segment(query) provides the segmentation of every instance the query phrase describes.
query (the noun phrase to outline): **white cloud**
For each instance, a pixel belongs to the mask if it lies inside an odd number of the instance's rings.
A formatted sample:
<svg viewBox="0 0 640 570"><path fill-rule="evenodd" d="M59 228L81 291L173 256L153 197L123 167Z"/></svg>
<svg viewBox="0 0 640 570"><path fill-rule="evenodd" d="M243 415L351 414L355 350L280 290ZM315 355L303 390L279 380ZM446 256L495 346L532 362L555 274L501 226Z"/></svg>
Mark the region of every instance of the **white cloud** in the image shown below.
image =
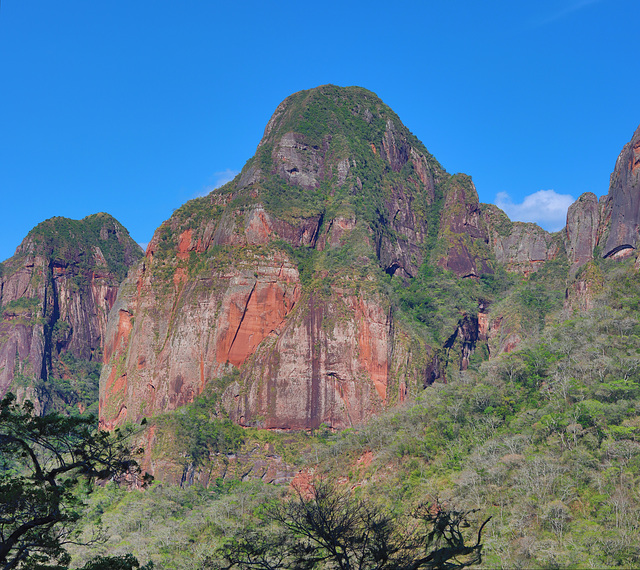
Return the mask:
<svg viewBox="0 0 640 570"><path fill-rule="evenodd" d="M200 197L205 196L214 190L233 180L239 173L239 171L231 169L226 169L226 170L214 173L212 177L213 183L206 186L200 191L196 193L195 197Z"/></svg>
<svg viewBox="0 0 640 570"><path fill-rule="evenodd" d="M566 216L568 208L575 200L571 195L557 193L553 190L541 190L525 197L522 203L514 203L507 192L500 192L496 195L495 204L500 208L514 221L535 222L548 231L557 231L563 228L566 222Z"/></svg>
<svg viewBox="0 0 640 570"><path fill-rule="evenodd" d="M227 169L220 172L215 172L214 177L215 181L212 189L216 189L233 180L239 173L239 171L231 169Z"/></svg>
<svg viewBox="0 0 640 570"><path fill-rule="evenodd" d="M142 250L146 252L147 246L148 246L148 242L144 243L143 242L139 242L138 244L142 249Z"/></svg>

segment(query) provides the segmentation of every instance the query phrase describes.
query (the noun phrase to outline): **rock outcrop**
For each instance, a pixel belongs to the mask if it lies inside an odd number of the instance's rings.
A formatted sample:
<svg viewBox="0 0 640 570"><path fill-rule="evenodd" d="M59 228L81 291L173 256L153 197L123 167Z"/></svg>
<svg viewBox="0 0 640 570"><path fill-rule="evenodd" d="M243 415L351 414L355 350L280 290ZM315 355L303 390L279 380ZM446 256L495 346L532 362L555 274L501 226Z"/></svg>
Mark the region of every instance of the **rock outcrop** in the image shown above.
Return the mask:
<svg viewBox="0 0 640 570"><path fill-rule="evenodd" d="M560 253L564 253L560 248L558 241L553 239L553 236L534 223L512 222L503 211L493 205L484 204L482 214L488 229L490 247L497 262L505 266L507 270L527 275L538 270L546 261L553 259Z"/></svg>
<svg viewBox="0 0 640 570"><path fill-rule="evenodd" d="M611 176L609 191L602 204L602 220L600 245L603 257L627 257L633 254L638 245L640 218L640 127L637 128L630 142L626 144L617 159L614 171Z"/></svg>
<svg viewBox="0 0 640 570"><path fill-rule="evenodd" d="M600 209L597 197L592 193L584 193L569 208L567 214L566 234L567 242L567 252L573 273L580 267L593 259L593 253L598 241L598 229L600 221Z"/></svg>
<svg viewBox="0 0 640 570"><path fill-rule="evenodd" d="M327 86L289 96L275 111L254 156L235 180L207 197L187 203L158 229L139 268L124 282L109 319L100 394L101 425L110 429L126 420L139 421L144 416L172 410L194 399L208 385L217 384L223 409L239 424L282 429L309 429L325 424L338 429L362 422L381 409L422 389L433 372L435 352L395 320L388 297L381 290L384 273L402 281L414 276L426 258L428 235L437 233L441 220L427 215L427 206L442 207L448 174L397 118L374 94L362 89Z"/></svg>
<svg viewBox="0 0 640 570"><path fill-rule="evenodd" d="M79 221L55 218L42 222L27 235L13 257L3 263L0 279L0 305L2 313L0 324L0 396L10 390L16 393L19 399L30 398L40 412L66 405L88 406L95 397L82 398L80 386L74 385L79 376L98 375L108 313L116 299L118 287L128 268L142 255L142 251L118 222L107 214L96 214Z"/></svg>
<svg viewBox="0 0 640 570"><path fill-rule="evenodd" d="M456 174L447 181L444 187L444 201L438 238L438 248L441 252L438 256L436 263L460 277L478 277L483 274L494 272L489 262L491 257L488 245L489 241L486 227L481 215L481 209L475 187L470 177L462 174Z"/></svg>

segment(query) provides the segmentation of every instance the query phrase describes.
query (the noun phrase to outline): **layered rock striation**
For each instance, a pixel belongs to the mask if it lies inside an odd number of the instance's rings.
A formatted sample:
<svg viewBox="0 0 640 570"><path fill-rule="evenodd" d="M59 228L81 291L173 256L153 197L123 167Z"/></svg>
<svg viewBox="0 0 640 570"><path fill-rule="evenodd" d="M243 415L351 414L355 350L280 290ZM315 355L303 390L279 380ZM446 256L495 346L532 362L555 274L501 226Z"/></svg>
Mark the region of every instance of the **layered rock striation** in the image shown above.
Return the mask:
<svg viewBox="0 0 640 570"><path fill-rule="evenodd" d="M588 193L570 209L566 231L549 234L536 225L512 222L497 207L480 204L470 176L449 174L379 98L365 89L324 86L292 95L280 104L268 123L255 153L235 180L205 197L188 202L157 230L143 260L122 284L108 319L100 391L100 423L107 428L179 408L210 387L218 396L218 411L242 425L278 429L343 428L360 423L384 407L412 396L434 380L445 378L447 367L468 368L478 358L513 350L525 334L519 308L523 303L535 308L545 288L535 282L507 307L483 296L500 289L500 276L516 272L520 279L561 280L592 260L599 245L606 257L623 247L635 247L636 222L620 213L625 203L633 204L634 160L619 158L616 170L629 167L632 171L615 173L605 206ZM452 282L460 298L443 305L441 286ZM450 314L440 314L446 304Z"/></svg>
<svg viewBox="0 0 640 570"><path fill-rule="evenodd" d="M30 398L41 412L69 404L90 405L96 395L80 394L76 380L86 380L86 376L98 373L108 313L116 299L118 287L128 268L142 256L141 248L132 240L123 226L108 214L96 214L78 221L54 217L36 226L21 243L13 257L3 263L0 278L0 396L11 390L21 399ZM90 390L85 381L83 387Z"/></svg>
<svg viewBox="0 0 640 570"><path fill-rule="evenodd" d="M123 284L109 321L100 396L101 421L105 427L174 409L191 400L208 385L218 385L221 406L238 424L294 430L326 425L339 429L364 421L374 413L422 388L433 374L435 351L397 320L385 289L385 280L410 281L431 254L442 228L439 212L459 187L446 184L452 179L382 101L364 89L326 86L292 95L277 108L253 157L234 181L206 197L187 203L158 229L138 270ZM477 193L465 185L473 206L463 222L447 221L457 232L477 234ZM459 253L446 251L442 257L444 266Z"/></svg>

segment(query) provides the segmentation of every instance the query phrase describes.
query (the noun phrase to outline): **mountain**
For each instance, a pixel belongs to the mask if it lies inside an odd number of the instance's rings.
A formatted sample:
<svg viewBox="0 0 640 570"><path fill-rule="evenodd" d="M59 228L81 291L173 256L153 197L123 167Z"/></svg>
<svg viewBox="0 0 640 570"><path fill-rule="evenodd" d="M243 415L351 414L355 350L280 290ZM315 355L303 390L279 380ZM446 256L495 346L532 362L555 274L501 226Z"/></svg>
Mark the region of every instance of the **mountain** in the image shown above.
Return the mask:
<svg viewBox="0 0 640 570"><path fill-rule="evenodd" d="M264 505L281 502L288 486L306 499L315 481L328 481L334 490L410 525L408 514L430 502L475 519L459 527L466 540L481 542L474 530L490 518L482 537L484 566L510 568L638 567L640 560L640 442L640 322L636 151L638 130L619 156L605 197L585 192L569 209L564 230L550 234L534 224L513 222L495 206L480 203L470 176L447 173L381 100L365 89L325 86L291 95L275 112L255 153L235 180L205 197L188 202L157 229L144 257L117 262L93 224L51 219L31 232L48 236L57 227L51 240L29 237L3 268L2 291L19 291L3 304L2 354L6 360L19 343L37 350L15 361L12 386L39 397L41 409L90 403L101 351L88 340L99 336L105 359L100 380L100 421L105 428L137 422L135 447L144 449L141 463L164 483L142 492L100 486L90 495L79 536L92 537L98 520L111 538L105 545L72 546L76 566L97 554L133 554L165 568L215 567L234 544L283 544L273 520L265 526ZM45 375L24 382L24 374L40 354L52 354ZM92 297L102 267L118 265L109 288ZM74 309L94 301L99 325Z"/></svg>
<svg viewBox="0 0 640 570"><path fill-rule="evenodd" d="M451 177L385 104L365 89L326 86L290 96L277 108L254 155L234 181L206 197L188 202L157 230L136 273L124 283L109 322L101 391L101 419L107 427L178 407L190 401L212 382L217 384L224 408L237 423L273 428L302 429L326 424L339 428L361 422L385 406L410 396L439 374L435 351L395 317L386 288L393 281L410 281L433 253L439 265L463 275L490 270L489 249L479 236L477 195L468 176ZM440 213L450 201L457 203L441 225ZM476 248L487 257L477 265L469 250ZM441 246L452 235L456 242Z"/></svg>
<svg viewBox="0 0 640 570"><path fill-rule="evenodd" d="M107 428L180 408L207 389L215 392L218 408L240 425L284 429L342 428L361 423L384 408L415 396L434 381L515 348L524 338L540 332L550 311L573 307L565 298L586 274L584 269L595 256L611 257L635 249L638 220L631 217L634 176L634 159L619 158L608 195L599 203L592 194L583 195L569 211L567 229L551 235L534 224L512 222L496 206L480 204L470 176L448 173L378 97L363 88L327 86L293 94L279 105L267 125L256 152L235 180L205 197L188 202L158 228L141 263L122 285L108 323L100 395L101 424ZM633 151L633 140L620 157ZM511 287L524 276L521 288Z"/></svg>
<svg viewBox="0 0 640 570"><path fill-rule="evenodd" d="M79 221L58 217L44 221L29 232L12 257L0 265L0 396L10 390L18 395L19 399L31 398L39 412L75 406L81 409L95 405L102 357L102 348L108 313L116 298L119 283L125 276L129 267L142 256L142 250L132 239L124 227L108 214L101 213L89 216Z"/></svg>

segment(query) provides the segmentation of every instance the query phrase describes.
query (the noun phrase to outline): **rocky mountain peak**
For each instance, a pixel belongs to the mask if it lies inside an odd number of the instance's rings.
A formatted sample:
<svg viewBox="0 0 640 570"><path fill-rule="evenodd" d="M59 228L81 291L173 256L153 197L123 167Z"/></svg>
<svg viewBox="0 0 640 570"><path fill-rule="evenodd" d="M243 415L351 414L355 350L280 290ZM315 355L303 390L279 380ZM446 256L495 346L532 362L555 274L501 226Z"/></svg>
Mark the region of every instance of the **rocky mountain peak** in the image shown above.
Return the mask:
<svg viewBox="0 0 640 570"><path fill-rule="evenodd" d="M393 172L399 172L408 162L412 163L419 178L425 183L435 173L437 178L445 171L400 121L396 114L371 92L359 87L340 87L326 85L296 93L287 98L279 105L268 123L254 159L247 164L240 178L240 187L248 186L275 174L285 183L310 190L317 189L324 183L343 185L348 180L350 171L362 169L373 159L384 160ZM357 174L351 178L356 183Z"/></svg>
<svg viewBox="0 0 640 570"><path fill-rule="evenodd" d="M119 222L108 214L98 213L79 220L55 217L44 221L31 230L18 247L14 256L3 263L0 280L0 396L10 389L21 398L30 397L41 411L81 401L77 385L74 389L70 383L78 374L86 377L92 374L97 377L108 312L115 300L118 286L132 264L142 256L142 251Z"/></svg>
<svg viewBox="0 0 640 570"><path fill-rule="evenodd" d="M550 234L536 225L510 221L498 208L481 204L470 176L449 174L376 95L362 88L326 85L290 96L277 107L255 152L236 179L205 197L187 202L156 230L145 259L123 284L110 315L100 387L101 422L106 428L174 409L193 401L207 386L214 386L223 412L241 425L283 429L312 429L324 424L340 429L365 420L378 410L421 391L455 361L471 367L477 343L493 343L495 353L511 350L540 319L533 311L550 306L558 299L539 300L545 280L561 281L568 270L567 249L571 247L571 262L581 263L592 239L583 232L593 200L588 196L570 212L574 222L565 241L565 233ZM522 281L533 280L527 291L503 306L505 318L489 316L493 293L512 282L507 272L520 272ZM521 304L526 302L527 319L522 318Z"/></svg>

